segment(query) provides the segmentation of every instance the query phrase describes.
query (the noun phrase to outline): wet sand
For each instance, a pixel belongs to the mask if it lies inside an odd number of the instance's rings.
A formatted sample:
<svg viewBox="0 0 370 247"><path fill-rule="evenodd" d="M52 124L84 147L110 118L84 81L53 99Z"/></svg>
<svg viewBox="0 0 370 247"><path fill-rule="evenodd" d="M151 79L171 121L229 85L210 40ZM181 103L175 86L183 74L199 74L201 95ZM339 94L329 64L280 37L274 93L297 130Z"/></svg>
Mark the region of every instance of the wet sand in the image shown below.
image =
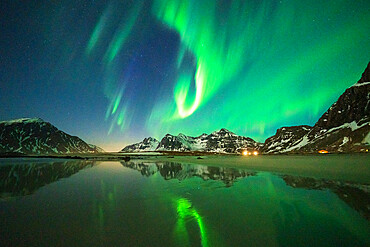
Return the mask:
<svg viewBox="0 0 370 247"><path fill-rule="evenodd" d="M18 158L38 158L79 159L101 161L118 161L139 160L145 162L171 162L187 164L195 164L211 166L217 166L246 169L252 171L266 171L284 175L290 175L308 177L319 179L327 179L345 181L366 184L370 184L370 154L329 154L311 155L307 154L303 155L269 155L245 156L230 154L219 154L191 153L191 154L179 152L167 153L152 153L116 153L84 154L57 155L45 156L23 156ZM7 157L10 158L16 158L18 157Z"/></svg>

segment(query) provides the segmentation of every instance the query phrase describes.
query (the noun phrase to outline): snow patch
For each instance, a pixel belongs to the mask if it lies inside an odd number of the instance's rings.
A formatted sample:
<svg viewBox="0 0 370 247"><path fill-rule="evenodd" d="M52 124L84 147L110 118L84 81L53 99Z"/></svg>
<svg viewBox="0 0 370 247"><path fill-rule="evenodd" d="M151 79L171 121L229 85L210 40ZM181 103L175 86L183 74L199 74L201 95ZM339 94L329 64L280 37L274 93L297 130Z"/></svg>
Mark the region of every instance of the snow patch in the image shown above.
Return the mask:
<svg viewBox="0 0 370 247"><path fill-rule="evenodd" d="M298 144L295 145L281 152L288 152L293 150L298 149L308 144L309 143L309 139L308 139L307 135L305 135Z"/></svg>
<svg viewBox="0 0 370 247"><path fill-rule="evenodd" d="M347 128L351 128L352 131L354 131L358 129L363 127L364 126L369 125L370 123L367 122L361 125L359 125L355 122L357 121L353 121L349 123L344 123L343 125L330 129L329 132L335 131L339 129Z"/></svg>
<svg viewBox="0 0 370 247"><path fill-rule="evenodd" d="M38 118L22 118L18 119L5 121L0 121L0 125L1 124L9 125L19 123L34 123L38 122L40 123L45 122L42 119Z"/></svg>
<svg viewBox="0 0 370 247"><path fill-rule="evenodd" d="M345 145L348 141L349 143L350 138L349 140L349 137L344 137L342 142L343 143L338 146L342 146Z"/></svg>
<svg viewBox="0 0 370 247"><path fill-rule="evenodd" d="M350 87L358 87L368 85L370 84L370 82L365 82L361 83L357 83Z"/></svg>
<svg viewBox="0 0 370 247"><path fill-rule="evenodd" d="M363 139L361 143L368 144L370 144L370 132L369 132L364 139Z"/></svg>

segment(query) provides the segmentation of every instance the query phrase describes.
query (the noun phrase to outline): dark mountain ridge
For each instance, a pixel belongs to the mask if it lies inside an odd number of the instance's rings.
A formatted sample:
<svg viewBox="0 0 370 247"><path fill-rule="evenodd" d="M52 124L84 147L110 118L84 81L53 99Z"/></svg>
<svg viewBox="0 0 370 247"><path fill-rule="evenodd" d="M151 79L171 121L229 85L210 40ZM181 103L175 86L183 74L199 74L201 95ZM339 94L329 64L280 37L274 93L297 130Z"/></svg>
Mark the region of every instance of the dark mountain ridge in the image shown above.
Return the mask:
<svg viewBox="0 0 370 247"><path fill-rule="evenodd" d="M145 144L145 142L148 138L145 139L141 142L131 145L127 146L120 151L123 152L130 152L153 151L180 151L178 152L191 151L216 152L223 153L235 153L239 152L244 149L258 149L262 144L255 141L249 137L239 136L232 132L224 128L220 130L213 132L209 135L203 134L197 137L193 137L185 135L181 133L176 136L170 134L166 134L160 141L157 146L152 145L149 150ZM148 137L150 138L155 140L154 138Z"/></svg>
<svg viewBox="0 0 370 247"><path fill-rule="evenodd" d="M11 153L34 154L57 154L80 153L96 153L102 151L102 149L94 145L88 144L78 137L76 136L72 136L58 129L51 124L39 118L24 118L8 121L4 121L0 122L0 153Z"/></svg>

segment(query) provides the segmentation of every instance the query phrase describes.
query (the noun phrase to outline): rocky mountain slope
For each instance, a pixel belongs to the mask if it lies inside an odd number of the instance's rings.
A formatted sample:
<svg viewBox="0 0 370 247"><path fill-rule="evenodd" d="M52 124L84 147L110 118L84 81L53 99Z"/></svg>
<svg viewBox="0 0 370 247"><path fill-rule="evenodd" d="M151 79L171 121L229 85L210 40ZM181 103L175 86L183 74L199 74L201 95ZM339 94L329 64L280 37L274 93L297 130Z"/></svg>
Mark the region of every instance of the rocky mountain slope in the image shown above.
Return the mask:
<svg viewBox="0 0 370 247"><path fill-rule="evenodd" d="M202 151L209 152L230 153L234 153L238 152L243 149L251 149L255 150L260 148L261 144L256 142L252 139L247 137L239 136L232 132L225 129L221 129L210 134L203 134L197 137L186 136L186 135L180 133L180 134L176 136L169 134L163 137L156 147L154 148L156 143L154 138L145 138L142 142L131 145L125 147L121 152L129 152L152 151ZM150 142L151 145L147 144L149 139L154 141Z"/></svg>
<svg viewBox="0 0 370 247"><path fill-rule="evenodd" d="M147 138L146 138L141 142L126 146L125 148L120 151L123 152L133 152L150 151L154 151L157 147L159 143L159 141L154 138L150 137L149 137Z"/></svg>
<svg viewBox="0 0 370 247"><path fill-rule="evenodd" d="M223 128L219 131L216 131L205 137L206 143L206 147L205 151L233 153L240 151L242 149L251 149L255 150L260 148L261 144L248 137L240 136Z"/></svg>
<svg viewBox="0 0 370 247"><path fill-rule="evenodd" d="M102 149L93 145L88 144L76 136L72 136L58 129L50 123L46 122L39 118L26 118L0 122L0 153L11 153L34 154L57 154L80 153L94 153L101 152Z"/></svg>
<svg viewBox="0 0 370 247"><path fill-rule="evenodd" d="M347 89L339 98L321 117L313 127L304 126L306 133L301 130L300 126L294 127L287 127L279 129L276 134L265 141L263 151L269 153L284 153L288 152L307 153L315 153L321 150L326 150L330 152L360 152L369 149L370 141L370 62L360 80L355 84ZM285 136L281 134L281 129L289 129L293 132ZM290 139L292 135L294 138Z"/></svg>
<svg viewBox="0 0 370 247"><path fill-rule="evenodd" d="M93 153L102 153L106 151L100 147L97 146L92 144L88 144L89 146L93 151Z"/></svg>
<svg viewBox="0 0 370 247"><path fill-rule="evenodd" d="M284 127L280 128L277 130L275 135L267 139L266 140L261 150L264 153L273 153L280 152L287 149L291 148L296 142L302 139L302 137L312 130L312 126L302 125L300 126Z"/></svg>

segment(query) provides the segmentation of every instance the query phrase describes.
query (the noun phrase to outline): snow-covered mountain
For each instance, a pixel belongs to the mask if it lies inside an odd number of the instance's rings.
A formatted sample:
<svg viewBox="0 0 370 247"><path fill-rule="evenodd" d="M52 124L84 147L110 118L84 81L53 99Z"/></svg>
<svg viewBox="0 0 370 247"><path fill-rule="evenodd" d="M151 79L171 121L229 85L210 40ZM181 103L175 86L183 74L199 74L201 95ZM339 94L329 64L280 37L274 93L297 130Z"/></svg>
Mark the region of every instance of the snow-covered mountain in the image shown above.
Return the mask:
<svg viewBox="0 0 370 247"><path fill-rule="evenodd" d="M126 147L121 150L121 152L134 152L149 151L153 151L158 147L159 141L154 138L150 137L149 137L147 138L146 138L142 141L141 142L126 146Z"/></svg>
<svg viewBox="0 0 370 247"><path fill-rule="evenodd" d="M162 138L156 150L161 151L205 151L206 149L206 141L207 143L206 137L209 135L203 134L201 136L195 137L187 136L181 133L180 134L176 136L169 134Z"/></svg>
<svg viewBox="0 0 370 247"><path fill-rule="evenodd" d="M4 121L0 122L0 153L12 153L35 154L56 154L79 153L94 153L102 151L102 149L93 145L89 145L78 137L70 135L58 129L51 124L39 118L24 118L8 121Z"/></svg>
<svg viewBox="0 0 370 247"><path fill-rule="evenodd" d="M123 152L156 151L202 151L207 152L230 153L234 153L238 152L242 149L258 149L261 147L261 143L257 143L252 139L247 137L239 136L230 131L223 128L208 135L207 134L203 134L197 137L187 136L181 133L176 136L169 134L165 135L157 145L154 149L152 144L150 149L140 148L143 147L147 147L144 143L148 138L144 139L142 142L131 145L125 147L122 151ZM151 142L154 144L156 142ZM152 140L156 140L152 138Z"/></svg>
<svg viewBox="0 0 370 247"><path fill-rule="evenodd" d="M306 125L302 125L300 126L284 127L280 128L277 130L275 135L267 139L266 140L261 151L264 153L273 153L280 152L287 149L291 148L297 141L301 140L303 136L307 134L311 129L312 131L312 127Z"/></svg>
<svg viewBox="0 0 370 247"><path fill-rule="evenodd" d="M100 147L97 146L92 144L88 144L89 146L93 151L93 153L103 153L106 151Z"/></svg>
<svg viewBox="0 0 370 247"><path fill-rule="evenodd" d="M272 137L268 138L265 142L263 150L266 152L275 153L297 152L300 153L315 153L320 150L326 150L330 152L357 152L369 149L370 145L370 62L360 80L355 84L347 89L331 107L326 111L312 128L307 126L304 127L306 132L302 131L293 131L294 134L283 136L279 131ZM291 128L297 130L300 126L295 127L286 127L281 129L287 129Z"/></svg>
<svg viewBox="0 0 370 247"><path fill-rule="evenodd" d="M206 147L205 151L212 152L235 153L243 149L249 149L256 150L261 148L261 144L248 137L239 136L234 133L223 128L222 130L216 131L205 137L206 142Z"/></svg>

